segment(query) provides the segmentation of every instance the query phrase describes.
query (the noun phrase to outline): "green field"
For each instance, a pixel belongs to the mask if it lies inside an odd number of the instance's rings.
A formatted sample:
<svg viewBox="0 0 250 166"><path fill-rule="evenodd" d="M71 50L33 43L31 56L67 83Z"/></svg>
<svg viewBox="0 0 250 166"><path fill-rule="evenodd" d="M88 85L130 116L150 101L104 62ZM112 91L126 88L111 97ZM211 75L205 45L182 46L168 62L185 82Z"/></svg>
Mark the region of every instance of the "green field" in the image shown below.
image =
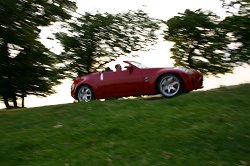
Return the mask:
<svg viewBox="0 0 250 166"><path fill-rule="evenodd" d="M238 85L240 86L224 87L208 91L191 92L171 99L155 98L123 100L94 101L86 103L77 103L44 107L13 110L4 110L0 111L0 166L126 166L161 166L165 165L174 166L204 166L208 165L215 166L246 166L250 164L250 84Z"/></svg>

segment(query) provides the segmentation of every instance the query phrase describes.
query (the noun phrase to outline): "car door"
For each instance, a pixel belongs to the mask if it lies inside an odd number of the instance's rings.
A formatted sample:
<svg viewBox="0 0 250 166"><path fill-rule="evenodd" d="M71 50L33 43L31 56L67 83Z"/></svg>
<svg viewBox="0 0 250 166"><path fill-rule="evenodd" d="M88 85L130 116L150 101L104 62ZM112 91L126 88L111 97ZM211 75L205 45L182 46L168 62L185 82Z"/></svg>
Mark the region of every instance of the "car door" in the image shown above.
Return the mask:
<svg viewBox="0 0 250 166"><path fill-rule="evenodd" d="M129 69L121 71L111 72L102 72L100 75L100 84L98 88L98 92L102 97L103 98L117 97L130 96L138 95L139 94L141 90L141 86L140 86L144 81L143 76L141 73L141 69L135 68L133 69Z"/></svg>
<svg viewBox="0 0 250 166"><path fill-rule="evenodd" d="M120 87L118 91L118 96L133 96L140 95L142 89L142 85L144 81L143 79L142 70L138 68L132 68L116 73L118 74L117 85L118 86Z"/></svg>

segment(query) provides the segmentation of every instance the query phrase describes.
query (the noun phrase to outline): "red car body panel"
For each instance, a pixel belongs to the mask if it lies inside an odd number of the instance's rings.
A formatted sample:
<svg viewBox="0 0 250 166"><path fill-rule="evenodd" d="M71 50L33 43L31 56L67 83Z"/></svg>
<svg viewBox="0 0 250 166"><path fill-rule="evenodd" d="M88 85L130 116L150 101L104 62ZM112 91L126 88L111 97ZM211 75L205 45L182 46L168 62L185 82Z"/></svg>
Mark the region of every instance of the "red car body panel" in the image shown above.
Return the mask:
<svg viewBox="0 0 250 166"><path fill-rule="evenodd" d="M182 80L183 86L183 91L186 92L202 88L203 77L201 73L197 71L192 69L180 68L139 68L130 63L130 61L123 61L131 67L123 71L109 72L100 72L94 73L79 77L76 79L74 81L71 88L71 94L73 98L77 99L77 94L76 96L77 88L81 85L87 85L91 87L94 93L95 98L98 99L114 98L130 96L150 95L154 95L159 93L157 89L157 82L160 77L165 74L173 74L178 76Z"/></svg>

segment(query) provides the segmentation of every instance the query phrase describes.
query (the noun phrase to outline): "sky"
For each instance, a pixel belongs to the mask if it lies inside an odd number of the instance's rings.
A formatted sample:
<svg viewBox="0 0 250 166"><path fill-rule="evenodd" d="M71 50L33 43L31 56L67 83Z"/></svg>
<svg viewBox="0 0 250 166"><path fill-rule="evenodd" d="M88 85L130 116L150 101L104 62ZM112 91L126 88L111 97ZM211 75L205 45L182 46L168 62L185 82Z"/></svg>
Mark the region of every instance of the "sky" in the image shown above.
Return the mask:
<svg viewBox="0 0 250 166"><path fill-rule="evenodd" d="M159 19L166 20L166 21L179 13L183 13L187 9L196 10L200 8L204 10L209 10L221 16L225 16L226 14L222 8L221 1L219 0L173 0L169 1L165 0L128 0L124 1L112 0L93 0L89 1L85 0L77 0L77 4L78 8L77 12L84 14L86 12L97 12L95 11L112 13L113 14L121 12L125 12L129 10L135 10L140 9L147 13L151 17ZM173 62L170 58L171 54L169 50L171 48L171 44L161 39L160 38L158 42L151 51L143 52L139 52L135 53L140 57L130 58L133 60L139 61L150 67L168 67L173 66ZM221 86L234 85L242 83L250 83L250 66L244 65L245 66L236 68L232 74L228 74L218 77L206 77L204 81L204 90L215 88L217 88ZM67 103L71 103L74 101L70 94L70 89L72 82L71 80L64 80L62 84L54 88L57 92L57 93L46 98L39 98L34 96L30 96L25 99L26 107L32 107L49 105ZM61 48L59 44L51 41L46 38L52 35L52 32L58 31L58 27L52 27L44 29L41 33L42 43L56 53L60 53ZM0 109L5 106L0 102ZM118 60L122 60L125 58L123 56Z"/></svg>
<svg viewBox="0 0 250 166"><path fill-rule="evenodd" d="M156 17L155 18L168 20L170 18L174 16L179 12L184 12L186 8L187 9L197 10L197 9L201 8L205 10L211 10L215 12L220 15L224 13L221 9L221 2L218 0L163 0L123 0L125 1L119 0L121 1L113 0L104 0L106 1L98 0L92 0L87 3L83 0L78 0L77 3L78 7L79 7L78 11L79 13L90 12L94 12L96 11L113 13L126 12L128 9L133 10L141 9L146 12L152 17Z"/></svg>

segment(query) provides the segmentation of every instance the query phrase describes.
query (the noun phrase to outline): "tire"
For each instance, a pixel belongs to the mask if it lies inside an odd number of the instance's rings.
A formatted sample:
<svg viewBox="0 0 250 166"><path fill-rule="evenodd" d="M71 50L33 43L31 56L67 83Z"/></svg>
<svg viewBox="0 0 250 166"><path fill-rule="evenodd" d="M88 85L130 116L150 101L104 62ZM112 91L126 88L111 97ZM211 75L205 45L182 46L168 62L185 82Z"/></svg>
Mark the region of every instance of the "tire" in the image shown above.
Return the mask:
<svg viewBox="0 0 250 166"><path fill-rule="evenodd" d="M177 76L173 74L166 74L161 77L160 78L157 85L159 92L165 97L173 97L181 93L182 92L183 84L181 79Z"/></svg>
<svg viewBox="0 0 250 166"><path fill-rule="evenodd" d="M89 101L93 99L94 99L94 94L92 89L87 85L81 85L77 90L76 97L77 95L77 100L81 102L82 101L88 102Z"/></svg>

